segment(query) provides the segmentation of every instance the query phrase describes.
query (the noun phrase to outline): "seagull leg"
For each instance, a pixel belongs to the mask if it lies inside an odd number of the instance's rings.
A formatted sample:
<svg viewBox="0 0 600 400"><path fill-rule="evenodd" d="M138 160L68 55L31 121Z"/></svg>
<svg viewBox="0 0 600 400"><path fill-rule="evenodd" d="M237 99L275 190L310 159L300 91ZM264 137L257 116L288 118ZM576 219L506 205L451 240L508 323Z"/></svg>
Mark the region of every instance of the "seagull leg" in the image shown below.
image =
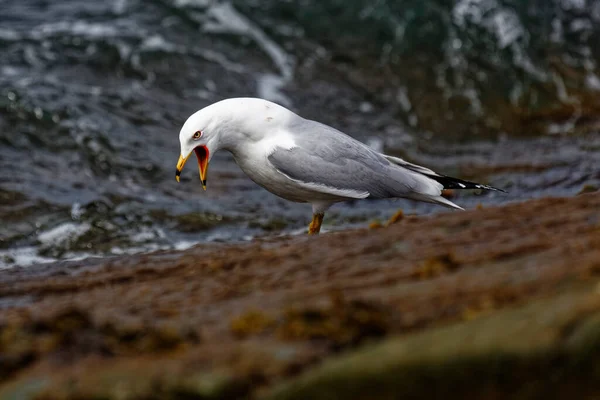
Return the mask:
<svg viewBox="0 0 600 400"><path fill-rule="evenodd" d="M311 235L315 234L319 234L322 222L324 217L324 213L314 213L310 224L308 230L308 234Z"/></svg>

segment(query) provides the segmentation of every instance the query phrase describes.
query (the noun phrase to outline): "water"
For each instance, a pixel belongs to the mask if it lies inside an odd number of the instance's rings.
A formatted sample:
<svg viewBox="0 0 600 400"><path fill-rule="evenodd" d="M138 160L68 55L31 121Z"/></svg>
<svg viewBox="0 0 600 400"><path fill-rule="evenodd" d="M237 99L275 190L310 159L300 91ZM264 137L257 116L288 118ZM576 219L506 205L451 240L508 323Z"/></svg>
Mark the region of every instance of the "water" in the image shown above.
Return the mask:
<svg viewBox="0 0 600 400"><path fill-rule="evenodd" d="M0 268L55 260L178 248L215 241L245 241L257 235L301 233L310 218L310 206L283 201L259 188L241 173L228 154L218 154L211 163L208 192L202 191L194 168L186 169L179 185L172 174L179 152L178 131L189 114L215 101L232 96L257 96L276 101L307 117L333 125L381 150L424 164L445 173L483 181L508 189L509 195L462 193L453 200L466 207L497 204L536 197L574 195L586 187L600 186L599 94L600 2L588 0L535 1L465 0L364 1L318 0L289 1L129 0L91 2L83 0L2 0L0 6ZM325 229L341 229L388 217L398 208L421 214L445 210L406 201L365 201L336 205L326 217Z"/></svg>

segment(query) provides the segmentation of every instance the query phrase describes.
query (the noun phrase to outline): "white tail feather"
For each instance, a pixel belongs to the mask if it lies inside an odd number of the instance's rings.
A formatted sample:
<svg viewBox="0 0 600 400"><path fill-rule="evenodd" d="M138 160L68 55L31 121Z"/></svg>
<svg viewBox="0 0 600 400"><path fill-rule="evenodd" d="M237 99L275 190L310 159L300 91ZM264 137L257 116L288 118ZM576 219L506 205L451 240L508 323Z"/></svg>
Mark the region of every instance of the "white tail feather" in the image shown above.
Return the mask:
<svg viewBox="0 0 600 400"><path fill-rule="evenodd" d="M412 194L409 198L420 201L437 204L450 208L461 210L465 210L459 206L447 199L439 195L434 196L430 195L420 194Z"/></svg>

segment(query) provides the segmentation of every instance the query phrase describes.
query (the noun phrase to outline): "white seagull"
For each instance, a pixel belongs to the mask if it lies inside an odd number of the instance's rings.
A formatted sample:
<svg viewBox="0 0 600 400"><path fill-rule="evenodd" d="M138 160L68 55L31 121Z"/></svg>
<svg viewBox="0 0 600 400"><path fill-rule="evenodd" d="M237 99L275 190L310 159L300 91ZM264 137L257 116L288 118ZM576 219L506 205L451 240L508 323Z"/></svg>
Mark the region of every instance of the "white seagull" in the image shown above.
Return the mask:
<svg viewBox="0 0 600 400"><path fill-rule="evenodd" d="M179 138L181 150L176 173L177 182L185 163L193 151L197 156L202 187L206 190L206 178L208 165L214 153L221 149L229 151L239 166L250 179L274 194L290 201L312 203L313 217L308 229L309 234L319 234L325 211L335 203L347 200L371 198L405 198L437 204L458 209L462 208L441 196L443 189L476 189L501 190L493 187L441 175L427 168L410 163L400 158L382 154L336 129L324 124L303 118L278 104L258 98L230 98L205 107L189 117L181 129Z"/></svg>

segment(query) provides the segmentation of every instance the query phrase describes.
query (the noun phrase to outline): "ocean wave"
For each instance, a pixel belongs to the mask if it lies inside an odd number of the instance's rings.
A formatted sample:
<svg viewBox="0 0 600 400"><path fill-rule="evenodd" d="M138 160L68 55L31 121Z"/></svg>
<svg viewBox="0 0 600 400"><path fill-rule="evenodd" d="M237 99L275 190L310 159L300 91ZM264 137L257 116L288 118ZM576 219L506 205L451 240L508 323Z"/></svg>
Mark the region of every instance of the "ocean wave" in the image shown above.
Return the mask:
<svg viewBox="0 0 600 400"><path fill-rule="evenodd" d="M3 24L0 33L0 193L17 200L11 205L0 204L0 217L15 216L0 232L7 240L0 242L6 265L74 257L181 247L209 240L240 240L276 229L296 233L305 225L303 206L283 204L248 181L226 156L218 155L211 169L211 191L204 193L198 185L176 185L172 175L178 151L177 134L184 119L202 106L229 96L259 96L279 102L306 116L335 126L382 150L405 156L405 152L431 166L470 171L487 159L499 166L500 180L513 187L511 200L548 193L548 186L563 194L574 194L584 182L597 182L593 167L598 150L579 142L598 129L600 78L600 3L571 0L512 2L504 0L444 0L374 1L306 0L299 2L226 0L176 0L91 2L80 0L33 3L10 0L3 2ZM377 207L349 206L340 213L339 226L380 217L398 205L386 203ZM561 140L561 153L546 158L552 147L547 141ZM525 150L515 153L501 146L506 140ZM73 216L72 205L77 204L83 214ZM468 196L463 202L473 205L479 200ZM443 142L441 155L434 142ZM572 179L564 174L576 170ZM487 145L469 147L482 141Z"/></svg>

